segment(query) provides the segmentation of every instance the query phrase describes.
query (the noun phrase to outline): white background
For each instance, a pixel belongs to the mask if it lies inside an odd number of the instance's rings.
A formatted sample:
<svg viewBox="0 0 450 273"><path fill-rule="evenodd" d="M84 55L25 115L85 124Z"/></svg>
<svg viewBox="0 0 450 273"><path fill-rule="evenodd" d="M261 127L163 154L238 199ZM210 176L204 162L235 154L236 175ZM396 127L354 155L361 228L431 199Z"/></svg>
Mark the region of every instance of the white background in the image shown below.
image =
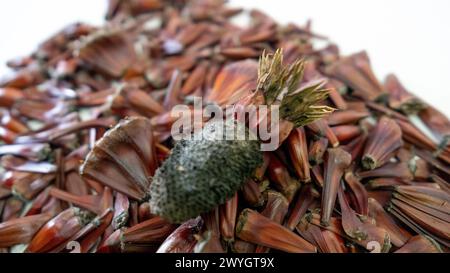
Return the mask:
<svg viewBox="0 0 450 273"><path fill-rule="evenodd" d="M339 45L343 54L350 54L365 49L371 58L375 73L381 80L390 72L395 72L408 89L450 116L450 0L310 0L230 0L232 5L251 8L257 6L274 17L281 23L294 22L302 25L309 19L313 19L313 30L328 37ZM7 70L2 64L11 57L25 55L33 50L38 43L67 24L76 21L82 21L94 24L101 24L106 7L106 0L0 0L0 74L4 74Z"/></svg>

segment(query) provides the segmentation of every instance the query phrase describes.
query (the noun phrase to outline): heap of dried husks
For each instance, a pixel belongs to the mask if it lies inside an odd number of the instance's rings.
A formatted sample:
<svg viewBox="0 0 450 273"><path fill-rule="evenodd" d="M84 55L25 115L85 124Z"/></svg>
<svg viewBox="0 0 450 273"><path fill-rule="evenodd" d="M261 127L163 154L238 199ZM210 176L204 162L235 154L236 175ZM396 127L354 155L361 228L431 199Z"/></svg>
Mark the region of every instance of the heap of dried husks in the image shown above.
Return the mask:
<svg viewBox="0 0 450 273"><path fill-rule="evenodd" d="M0 147L1 165L0 190L0 252L70 252L77 244L80 252L216 252L263 253L271 251L294 252L448 252L450 246L450 121L434 108L413 95L392 74L382 83L375 77L366 52L343 57L334 43L322 48L313 47L317 40L328 41L325 37L312 33L309 25L302 27L292 24L283 27L258 10L249 11L250 25L242 26L232 23L241 10L226 6L223 0L150 0L132 1L110 0L105 27L97 27L81 24L70 25L40 45L32 55L8 62L14 73L0 81ZM257 141L238 141L172 140L171 128L176 119L169 114L174 106L182 104L192 107L193 97L202 97L205 103L221 106L280 105L280 146L273 152L261 152ZM245 131L249 125L236 120L228 125ZM207 120L203 120L206 133L215 134Z"/></svg>

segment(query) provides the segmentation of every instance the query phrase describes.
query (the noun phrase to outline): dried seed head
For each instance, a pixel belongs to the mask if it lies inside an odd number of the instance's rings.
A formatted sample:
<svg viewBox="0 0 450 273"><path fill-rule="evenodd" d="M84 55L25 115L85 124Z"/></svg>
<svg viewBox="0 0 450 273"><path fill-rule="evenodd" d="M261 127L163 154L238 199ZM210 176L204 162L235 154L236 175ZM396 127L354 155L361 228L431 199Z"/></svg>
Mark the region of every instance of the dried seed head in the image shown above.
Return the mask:
<svg viewBox="0 0 450 273"><path fill-rule="evenodd" d="M280 101L280 113L282 118L291 122L297 127L303 126L323 117L331 113L334 109L327 106L319 106L318 104L327 98L328 94L328 90L322 88L323 82L317 83L311 82L299 88L299 84L303 77L304 65L304 60L298 60L292 64L287 66L283 66L283 53L280 48L272 55L264 53L260 59L258 73L258 81L257 90L261 90L264 95L266 104L271 105L277 101Z"/></svg>

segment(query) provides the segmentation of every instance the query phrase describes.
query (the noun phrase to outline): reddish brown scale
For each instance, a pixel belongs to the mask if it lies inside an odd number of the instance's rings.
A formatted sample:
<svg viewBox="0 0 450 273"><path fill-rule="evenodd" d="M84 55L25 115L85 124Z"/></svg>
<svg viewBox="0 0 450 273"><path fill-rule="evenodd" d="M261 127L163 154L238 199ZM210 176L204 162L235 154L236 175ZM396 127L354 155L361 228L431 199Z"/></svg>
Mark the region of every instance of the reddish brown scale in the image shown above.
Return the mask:
<svg viewBox="0 0 450 273"><path fill-rule="evenodd" d="M27 126L18 119L12 116L11 115L8 111L2 111L0 114L0 125L4 128L11 131L11 132L19 134L24 134L28 132L29 130Z"/></svg>
<svg viewBox="0 0 450 273"><path fill-rule="evenodd" d="M235 47L233 48L225 48L220 50L220 54L221 54L227 58L238 60L241 59L254 58L260 56L261 52L254 49L250 47Z"/></svg>
<svg viewBox="0 0 450 273"><path fill-rule="evenodd" d="M145 198L149 184L148 177L152 176L157 166L156 154L153 139L152 127L149 120L142 118L135 118L126 120L107 133L113 137L104 139L98 143L86 158L90 157L94 160L86 160L87 164L82 165L81 173L83 177L97 181L127 195L134 199L141 200ZM127 142L121 143L121 138L125 138ZM108 165L102 159L107 158Z"/></svg>
<svg viewBox="0 0 450 273"><path fill-rule="evenodd" d="M327 123L324 119L321 119L306 126L310 129L317 134L324 137L327 137L332 147L336 147L339 146L339 141L334 133Z"/></svg>
<svg viewBox="0 0 450 273"><path fill-rule="evenodd" d="M78 172L72 171L73 172L68 172L65 177L65 189L70 193L76 195L88 195L90 192L89 188L87 184L81 177Z"/></svg>
<svg viewBox="0 0 450 273"><path fill-rule="evenodd" d="M51 188L50 191L50 195L60 200L65 201L69 203L71 203L81 208L83 208L97 214L101 214L103 211L101 207L100 207L102 199L102 196L96 195L86 195L82 196L74 195L64 191L60 190L57 188Z"/></svg>
<svg viewBox="0 0 450 273"><path fill-rule="evenodd" d="M396 110L402 111L404 113L408 115L415 114L422 111L426 106L424 102L417 98L408 91L400 82L398 78L395 75L391 74L386 77L384 85L385 89L389 94L388 101L390 107Z"/></svg>
<svg viewBox="0 0 450 273"><path fill-rule="evenodd" d="M157 253L192 253L197 242L195 235L200 231L203 224L203 220L199 217L198 218L187 221L181 225L170 234L157 250Z"/></svg>
<svg viewBox="0 0 450 273"><path fill-rule="evenodd" d="M103 242L101 243L97 249L97 253L107 253L120 252L120 238L122 234L122 230L117 230L105 238Z"/></svg>
<svg viewBox="0 0 450 273"><path fill-rule="evenodd" d="M256 245L242 240L238 239L234 242L233 247L233 252L238 253L255 253Z"/></svg>
<svg viewBox="0 0 450 273"><path fill-rule="evenodd" d="M20 89L9 87L3 87L5 88L0 88L0 106L3 107L11 107L16 101L24 98L24 94L23 93Z"/></svg>
<svg viewBox="0 0 450 273"><path fill-rule="evenodd" d="M166 221L159 217L156 217L140 223L129 228L123 231L122 235L120 236L120 240L122 249L132 248L134 245L143 244L158 246L169 236L175 228L175 226L170 224Z"/></svg>
<svg viewBox="0 0 450 273"><path fill-rule="evenodd" d="M432 173L431 178L434 182L438 184L441 189L449 194L450 194L450 185L442 178L435 174L433 174Z"/></svg>
<svg viewBox="0 0 450 273"><path fill-rule="evenodd" d="M112 223L112 225L114 229L118 229L122 227L127 223L129 215L129 209L130 203L128 197L118 192L115 194L114 207L114 213Z"/></svg>
<svg viewBox="0 0 450 273"><path fill-rule="evenodd" d="M26 252L31 252L35 253L40 252L49 252L63 244L67 241L84 226L86 225L89 218L87 214L76 208L69 208L61 213L45 224L33 238L26 250Z"/></svg>
<svg viewBox="0 0 450 273"><path fill-rule="evenodd" d="M246 209L240 214L236 228L236 233L237 237L245 241L268 247L288 252L297 253L313 253L318 250L311 244L288 229L277 223L263 216L257 212L249 209Z"/></svg>
<svg viewBox="0 0 450 273"><path fill-rule="evenodd" d="M6 222L6 221L15 219L20 217L20 213L24 205L22 201L13 196L10 197L4 201L2 216L2 222Z"/></svg>
<svg viewBox="0 0 450 273"><path fill-rule="evenodd" d="M133 48L133 37L128 33L117 31L118 32L102 33L95 33L88 37L85 43L81 45L77 55L86 63L99 72L108 76L117 77L121 76L130 67L131 67L136 58L135 52Z"/></svg>
<svg viewBox="0 0 450 273"><path fill-rule="evenodd" d="M425 235L417 235L413 237L405 244L405 245L396 251L394 252L397 253L442 253L443 251L439 244L436 241L429 237Z"/></svg>
<svg viewBox="0 0 450 273"><path fill-rule="evenodd" d="M209 65L209 63L205 62L200 62L196 67L190 74L188 78L186 80L180 92L184 95L188 95L192 93L195 90L203 85L206 75L207 69Z"/></svg>
<svg viewBox="0 0 450 273"><path fill-rule="evenodd" d="M37 231L49 220L52 218L52 214L45 213L43 214L38 214L30 216L18 218L7 221L0 223L0 248L5 248L13 246L19 244L28 244L34 236Z"/></svg>
<svg viewBox="0 0 450 273"><path fill-rule="evenodd" d="M368 201L369 207L369 216L375 219L378 226L384 229L388 232L391 241L394 246L399 247L403 246L412 236L407 230L399 226L396 222L384 209L375 199L369 197Z"/></svg>
<svg viewBox="0 0 450 273"><path fill-rule="evenodd" d="M345 111L336 111L329 116L327 118L328 124L331 126L341 125L346 124L350 124L355 123L361 119L365 118L369 116L369 112L365 111L347 110Z"/></svg>
<svg viewBox="0 0 450 273"><path fill-rule="evenodd" d="M325 70L326 74L336 78L342 81L352 88L355 96L359 97L365 100L372 101L379 99L382 96L386 96L382 86L376 78L371 68L369 58L366 52L361 52L345 58L343 58L329 66Z"/></svg>
<svg viewBox="0 0 450 273"><path fill-rule="evenodd" d="M274 191L268 190L266 193L267 197L267 201L265 207L261 212L261 216L262 215L268 218L277 223L282 224L288 211L289 205L288 201L281 193ZM269 248L262 246L257 245L255 252L258 253L265 253L269 251Z"/></svg>
<svg viewBox="0 0 450 273"><path fill-rule="evenodd" d="M351 155L340 148L327 149L327 158L325 161L325 173L322 194L321 217L321 222L324 226L328 225L334 208L338 190L342 176L343 176L345 169L349 167L351 162Z"/></svg>
<svg viewBox="0 0 450 273"><path fill-rule="evenodd" d="M364 133L345 144L347 145L342 145L341 148L351 154L352 158L352 161L356 161L358 159L362 156L363 149L365 145L367 138L368 134Z"/></svg>
<svg viewBox="0 0 450 273"><path fill-rule="evenodd" d="M339 126L331 127L332 130L334 134L340 143L344 143L349 141L360 135L362 130L359 126L353 125L341 125Z"/></svg>
<svg viewBox="0 0 450 273"><path fill-rule="evenodd" d="M314 179L313 180L317 186L318 185L321 189L322 187L323 189L324 181L323 169L321 165L316 165L312 167L311 172L312 174Z"/></svg>
<svg viewBox="0 0 450 273"><path fill-rule="evenodd" d="M370 242L376 241L381 246L380 251L383 252L388 252L391 246L391 244L388 232L385 230L376 226L376 224L369 219L366 219L362 217L358 217L354 210L349 206L348 202L345 197L342 189L339 189L338 192L339 203L341 208L342 220L342 226L345 233L348 236L352 239L358 244L370 251L371 246Z"/></svg>
<svg viewBox="0 0 450 273"><path fill-rule="evenodd" d="M220 105L229 105L235 103L241 98L248 94L248 90L256 88L257 72L258 66L257 62L250 60L238 62L226 66L220 71L215 80L213 88L206 96L206 100L215 102Z"/></svg>
<svg viewBox="0 0 450 273"><path fill-rule="evenodd" d="M328 139L326 138L321 137L317 140L311 142L310 141L308 158L311 165L315 165L320 164L323 162L323 158L325 153L328 146Z"/></svg>
<svg viewBox="0 0 450 273"><path fill-rule="evenodd" d="M197 237L198 242L195 247L194 252L199 253L224 253L225 249L223 248L222 243L220 237L221 237L219 225L219 207L201 216L204 222L203 229L203 233ZM236 243L235 239L234 245Z"/></svg>
<svg viewBox="0 0 450 273"><path fill-rule="evenodd" d="M367 189L370 190L374 190L389 189L396 186L401 185L411 185L411 182L403 180L399 178L376 178L370 180L366 183L365 184Z"/></svg>
<svg viewBox="0 0 450 273"><path fill-rule="evenodd" d="M292 200L300 186L300 183L290 176L289 172L280 160L276 156L272 154L271 157L269 166L268 171L270 180L274 185L277 189L285 195L289 202Z"/></svg>
<svg viewBox="0 0 450 273"><path fill-rule="evenodd" d="M312 244L317 245L319 252L324 253L347 253L348 251L343 237L333 232L308 223L306 219L302 219L302 220L296 227L296 231L303 237L308 239Z"/></svg>
<svg viewBox="0 0 450 273"><path fill-rule="evenodd" d="M95 219L90 223L94 226L94 230L85 235L83 238L78 239L76 240L80 242L81 249L79 250L83 253L87 253L91 250L95 250L97 249L93 249L100 238L102 234L104 234L106 229L110 226L113 215L113 214L112 210L108 209L101 216L96 219Z"/></svg>
<svg viewBox="0 0 450 273"><path fill-rule="evenodd" d="M366 178L383 177L387 177L403 179L408 181L413 179L413 175L407 163L387 163L381 167L373 170L358 172L357 174L360 178L364 179Z"/></svg>
<svg viewBox="0 0 450 273"><path fill-rule="evenodd" d="M408 122L408 118L404 115L385 106L379 103L373 102L366 102L367 107L375 112L377 112L388 117L392 118L406 122Z"/></svg>
<svg viewBox="0 0 450 273"><path fill-rule="evenodd" d="M139 205L138 214L139 223L140 222L150 219L155 216L151 211L150 203L146 202Z"/></svg>
<svg viewBox="0 0 450 273"><path fill-rule="evenodd" d="M181 93L182 83L182 74L179 70L175 70L172 74L169 84L167 87L165 96L163 101L163 105L166 110L170 110L174 106L178 104L179 104L180 100L179 98Z"/></svg>
<svg viewBox="0 0 450 273"><path fill-rule="evenodd" d="M227 200L227 202L219 207L219 222L220 232L223 240L228 243L232 243L234 239L234 233L238 211L238 202L239 200L237 192L231 199Z"/></svg>
<svg viewBox="0 0 450 273"><path fill-rule="evenodd" d="M304 129L302 128L298 128L294 130L293 129L286 142L286 145L289 152L290 157L292 161L291 165L292 164L297 175L302 182L310 182L311 179L310 174L310 167L308 157L307 158L308 152L307 141Z"/></svg>
<svg viewBox="0 0 450 273"><path fill-rule="evenodd" d="M402 133L402 136L404 140L420 148L423 148L431 151L435 151L437 148L436 144L413 125L407 121L406 121L398 119L395 120L401 129Z"/></svg>
<svg viewBox="0 0 450 273"><path fill-rule="evenodd" d="M329 97L330 99L336 107L337 109L342 110L346 110L347 108L347 104L346 102L339 91L339 86L336 85L339 85L335 83L335 81L330 80L325 86L326 88L330 90Z"/></svg>
<svg viewBox="0 0 450 273"><path fill-rule="evenodd" d="M248 181L244 183L241 190L242 196L246 203L251 206L253 207L257 207L262 206L264 202L264 198L262 192L261 186L262 182L259 184L252 179L249 179Z"/></svg>
<svg viewBox="0 0 450 273"><path fill-rule="evenodd" d="M52 250L52 252L69 252L70 249L74 252L86 253L93 245L99 238L99 235L103 233L105 229L109 226L112 218L112 209L108 209L97 217L94 218L77 232L68 239L66 244L61 244ZM80 249L77 249L77 245L73 246L71 242L80 242Z"/></svg>
<svg viewBox="0 0 450 273"><path fill-rule="evenodd" d="M403 145L402 136L402 132L400 128L395 121L386 117L382 117L379 121L377 125L369 135L365 148L363 155L362 162L363 167L368 170L372 170L381 166L385 163L392 157L392 153L399 149Z"/></svg>
<svg viewBox="0 0 450 273"><path fill-rule="evenodd" d="M344 180L349 187L349 191L354 198L355 202L353 206L356 212L361 215L367 216L369 211L368 206L368 194L364 186L361 182L354 174L352 171L346 171L345 175L344 176Z"/></svg>
<svg viewBox="0 0 450 273"><path fill-rule="evenodd" d="M13 144L17 136L17 134L10 130L5 127L1 126L0 127L0 140L8 144Z"/></svg>
<svg viewBox="0 0 450 273"><path fill-rule="evenodd" d="M153 98L146 92L134 86L128 85L121 88L119 92L114 97L111 107L112 110L118 113L122 113L124 110L129 111L130 109L134 111L143 116L150 118L158 114L161 114L164 110L162 106Z"/></svg>
<svg viewBox="0 0 450 273"><path fill-rule="evenodd" d="M319 193L313 189L312 185L306 185L301 188L300 192L297 197L294 204L291 209L288 217L285 223L285 225L288 229L293 230L298 224L303 217L319 195Z"/></svg>
<svg viewBox="0 0 450 273"><path fill-rule="evenodd" d="M130 204L129 208L129 212L128 225L130 226L134 226L138 224L139 222L139 206L137 202L135 201L131 201Z"/></svg>

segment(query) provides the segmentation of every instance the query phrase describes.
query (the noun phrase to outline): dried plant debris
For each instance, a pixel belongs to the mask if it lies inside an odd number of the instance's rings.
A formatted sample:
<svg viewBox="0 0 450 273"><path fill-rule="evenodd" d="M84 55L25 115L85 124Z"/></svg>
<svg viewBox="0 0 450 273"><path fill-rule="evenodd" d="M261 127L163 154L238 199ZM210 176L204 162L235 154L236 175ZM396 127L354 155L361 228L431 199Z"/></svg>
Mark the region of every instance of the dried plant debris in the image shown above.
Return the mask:
<svg viewBox="0 0 450 273"><path fill-rule="evenodd" d="M81 23L71 24L43 42L29 56L8 61L11 73L0 80L0 252L71 252L71 241L78 241L82 253L140 252L253 253L281 252L312 253L390 252L395 253L448 252L450 248L450 120L443 114L414 95L394 74L381 81L377 79L366 51L342 57L338 46L311 31L311 26L281 25L259 10L246 11L227 6L223 0L160 0L130 1L110 0L105 25L97 27ZM280 108L279 142L273 151L260 151L260 144L265 142L257 133L248 141L192 139L175 141L170 132L176 119L169 114L174 106L184 105L191 117L203 127L198 133L220 138L221 132L214 129L219 121L206 119L193 109L194 97L201 97L206 104L243 110L253 106L276 105ZM228 128L251 135L270 115L260 115L257 121L236 117L223 123ZM247 26L234 24L233 17L238 14L248 16L251 22Z"/></svg>

